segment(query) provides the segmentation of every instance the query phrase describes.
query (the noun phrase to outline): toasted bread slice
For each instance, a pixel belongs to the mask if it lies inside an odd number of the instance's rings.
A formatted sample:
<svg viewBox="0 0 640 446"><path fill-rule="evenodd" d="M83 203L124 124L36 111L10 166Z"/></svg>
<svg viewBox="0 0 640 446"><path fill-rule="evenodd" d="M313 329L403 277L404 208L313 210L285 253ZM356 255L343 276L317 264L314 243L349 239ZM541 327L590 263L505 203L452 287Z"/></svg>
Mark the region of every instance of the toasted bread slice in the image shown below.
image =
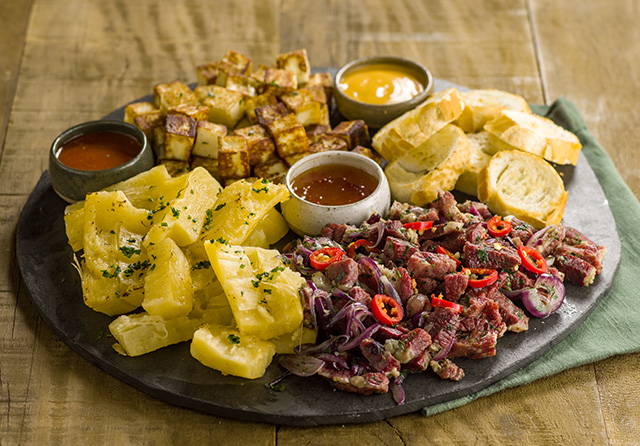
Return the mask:
<svg viewBox="0 0 640 446"><path fill-rule="evenodd" d="M563 182L557 171L547 162L543 159L530 153L517 150L499 151L491 159L478 175L478 197L481 201L486 203L491 211L502 216L513 215L519 219L528 223L539 229L546 226L560 223L566 204L568 194L565 190Z"/></svg>
<svg viewBox="0 0 640 446"><path fill-rule="evenodd" d="M549 161L559 164L569 164L576 165L582 146L577 136L554 123L550 119L533 114L511 110L504 110L495 118L483 127L489 132L492 146L497 150L507 150L516 149L532 153L542 157Z"/></svg>
<svg viewBox="0 0 640 446"><path fill-rule="evenodd" d="M413 151L407 153L403 156L387 164L385 173L389 182L393 200L421 205L425 204L436 199L439 189L446 190L452 190L469 160L469 145L466 135L459 127L452 125L447 125Z"/></svg>
<svg viewBox="0 0 640 446"><path fill-rule="evenodd" d="M431 95L428 99L413 110L409 111L387 124L374 135L372 142L373 148L388 161L393 161L424 143L434 134L445 126L458 118L464 108L461 93L456 88L450 88Z"/></svg>
<svg viewBox="0 0 640 446"><path fill-rule="evenodd" d="M495 89L476 89L462 94L465 107L462 113L458 118L456 122L466 133L475 133L482 129L484 125L499 115L502 110L515 110L528 113L532 112L527 102L522 96Z"/></svg>
<svg viewBox="0 0 640 446"><path fill-rule="evenodd" d="M478 176L479 172L484 168L491 158L489 154L491 151L489 138L489 134L485 130L477 133L469 133L467 136L469 143L469 162L456 182L455 189L472 196L477 196Z"/></svg>

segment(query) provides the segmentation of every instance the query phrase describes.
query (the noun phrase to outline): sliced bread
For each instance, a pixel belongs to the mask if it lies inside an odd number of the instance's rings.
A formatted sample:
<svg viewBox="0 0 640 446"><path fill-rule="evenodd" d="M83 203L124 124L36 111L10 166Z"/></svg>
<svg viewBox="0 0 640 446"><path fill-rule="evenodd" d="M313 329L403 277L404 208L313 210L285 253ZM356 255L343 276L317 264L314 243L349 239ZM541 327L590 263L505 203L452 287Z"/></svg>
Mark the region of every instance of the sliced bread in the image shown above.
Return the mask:
<svg viewBox="0 0 640 446"><path fill-rule="evenodd" d="M452 190L469 161L469 145L466 135L459 127L449 124L436 133L424 143L415 149L392 161L385 168L385 173L389 182L392 198L397 201L423 205L437 198L438 190Z"/></svg>
<svg viewBox="0 0 640 446"><path fill-rule="evenodd" d="M517 150L506 150L496 153L478 175L478 197L482 202L486 203L491 211L502 216L513 215L539 229L549 225L560 223L566 204L568 194L565 190L563 182L559 174L547 161L533 154Z"/></svg>
<svg viewBox="0 0 640 446"><path fill-rule="evenodd" d="M477 196L478 176L479 172L484 168L491 158L491 151L489 138L489 134L485 131L467 134L469 145L469 161L457 181L455 187L456 190L472 196Z"/></svg>
<svg viewBox="0 0 640 446"><path fill-rule="evenodd" d="M527 102L522 96L496 89L475 89L462 94L465 107L462 113L456 122L466 133L474 133L482 129L485 124L495 118L501 111L505 109L531 113L531 110Z"/></svg>
<svg viewBox="0 0 640 446"><path fill-rule="evenodd" d="M512 110L503 110L498 116L484 126L485 130L489 132L492 147L496 150L509 150L516 149L532 153L542 157L549 161L559 164L569 164L576 165L582 146L577 136L554 123L550 119L529 113Z"/></svg>

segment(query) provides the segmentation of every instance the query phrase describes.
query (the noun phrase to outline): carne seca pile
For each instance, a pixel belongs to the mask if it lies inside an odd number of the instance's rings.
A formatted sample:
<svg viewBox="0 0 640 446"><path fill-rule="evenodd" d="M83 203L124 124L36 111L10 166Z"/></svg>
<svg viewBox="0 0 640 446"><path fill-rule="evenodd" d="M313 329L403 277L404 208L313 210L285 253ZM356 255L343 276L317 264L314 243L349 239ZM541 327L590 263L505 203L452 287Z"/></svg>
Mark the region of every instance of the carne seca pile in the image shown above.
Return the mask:
<svg viewBox="0 0 640 446"><path fill-rule="evenodd" d="M506 331L521 332L528 329L528 316L545 317L557 309L565 298L564 279L578 286L588 286L601 269L606 248L591 241L577 230L559 225L536 231L530 225L515 218L493 216L484 204L470 201L458 204L450 192L440 192L438 199L423 208L394 202L386 219L374 214L360 226L329 224L324 228L320 237L299 239L285 248L284 256L292 267L307 278L308 286L303 289L306 325L319 331L317 345L302 345L296 354L281 357L281 365L297 376L321 375L338 389L364 394L392 392L399 405L404 402L403 378L409 373L431 369L442 379L461 380L465 372L451 360L458 357L477 359L496 355L496 342Z"/></svg>

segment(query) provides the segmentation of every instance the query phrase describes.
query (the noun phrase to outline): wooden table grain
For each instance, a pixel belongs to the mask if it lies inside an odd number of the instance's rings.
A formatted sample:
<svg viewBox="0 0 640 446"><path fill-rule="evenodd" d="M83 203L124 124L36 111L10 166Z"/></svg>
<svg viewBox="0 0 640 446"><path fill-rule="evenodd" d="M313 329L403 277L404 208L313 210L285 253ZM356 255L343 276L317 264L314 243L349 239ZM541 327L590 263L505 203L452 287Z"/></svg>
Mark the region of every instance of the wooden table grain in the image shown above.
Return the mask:
<svg viewBox="0 0 640 446"><path fill-rule="evenodd" d="M378 54L399 54L430 66L435 76L475 88L498 88L518 93L534 103L548 103L563 95L574 102L636 196L640 198L640 159L637 155L637 105L640 101L640 8L637 0L471 0L395 1L314 0L179 1L171 0L24 0L2 2L0 17L0 445L112 444L321 445L347 444L424 445L470 444L631 445L640 442L640 353L614 357L487 397L430 418L414 413L370 424L300 428L236 421L175 407L154 399L109 376L76 355L54 335L38 315L22 286L15 259L15 234L19 213L47 164L48 147L57 134L72 124L100 117L127 102L150 93L153 84L174 79L195 81L195 65L219 59L229 48L251 56L256 63L271 64L278 53L306 47L313 66L339 66L356 57Z"/></svg>

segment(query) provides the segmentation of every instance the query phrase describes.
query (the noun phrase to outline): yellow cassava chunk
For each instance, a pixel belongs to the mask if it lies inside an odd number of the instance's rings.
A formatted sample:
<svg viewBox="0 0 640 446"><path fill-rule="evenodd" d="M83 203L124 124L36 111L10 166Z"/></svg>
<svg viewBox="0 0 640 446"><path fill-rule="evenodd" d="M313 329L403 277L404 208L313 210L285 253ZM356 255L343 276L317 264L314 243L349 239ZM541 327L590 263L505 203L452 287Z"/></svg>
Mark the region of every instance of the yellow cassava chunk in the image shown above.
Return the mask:
<svg viewBox="0 0 640 446"><path fill-rule="evenodd" d="M72 248L74 252L83 249L84 227L84 201L78 202L69 205L65 208L64 215L65 229L69 244Z"/></svg>
<svg viewBox="0 0 640 446"><path fill-rule="evenodd" d="M242 333L256 335L263 339L273 338L292 331L301 325L303 316L299 290L305 281L299 274L286 267L279 258L279 251L252 247L247 247L207 241L205 247L213 268L223 288L230 305L238 328Z"/></svg>
<svg viewBox="0 0 640 446"><path fill-rule="evenodd" d="M222 188L216 179L202 167L198 167L188 173L172 179L164 184L161 188L163 192L158 198L157 207L151 211L153 218L153 224L145 240L145 244L157 243L168 237L173 239L178 246L187 246L197 240L208 213L210 213L217 196Z"/></svg>
<svg viewBox="0 0 640 446"><path fill-rule="evenodd" d="M305 344L315 344L318 332L316 330L302 326L302 325L292 332L284 334L275 338L269 340L276 346L276 353L281 354L293 354L295 348Z"/></svg>
<svg viewBox="0 0 640 446"><path fill-rule="evenodd" d="M194 334L191 346L191 355L205 366L215 369L226 375L232 375L250 379L254 379L263 376L275 353L275 347L272 343L218 324L206 324L197 330Z"/></svg>
<svg viewBox="0 0 640 446"><path fill-rule="evenodd" d="M84 262L81 268L83 296L86 304L94 310L111 315L120 314L136 308L142 303L144 277L149 264L141 241L147 231L146 211L133 207L121 191L110 192L102 191L87 195L84 207L84 223L83 234Z"/></svg>
<svg viewBox="0 0 640 446"><path fill-rule="evenodd" d="M160 164L135 176L103 189L109 191L121 190L135 207L150 210L156 209L159 195L163 193L162 186L172 179L164 164Z"/></svg>
<svg viewBox="0 0 640 446"><path fill-rule="evenodd" d="M158 315L168 319L186 315L191 312L193 305L193 293L189 262L179 246L170 238L166 238L158 243L148 246L148 255L152 262L146 275L144 283L144 299L142 303L143 308L151 315Z"/></svg>
<svg viewBox="0 0 640 446"><path fill-rule="evenodd" d="M170 319L165 319L157 315L150 315L146 313L138 313L129 315L122 315L115 319L109 326L110 331L119 344L113 347L129 356L139 356L166 346L190 340L197 328L201 325L201 321L184 316Z"/></svg>
<svg viewBox="0 0 640 446"><path fill-rule="evenodd" d="M250 246L261 247L266 249L280 240L289 232L289 227L283 216L274 207L268 211L262 220L247 237L243 243L246 246Z"/></svg>

